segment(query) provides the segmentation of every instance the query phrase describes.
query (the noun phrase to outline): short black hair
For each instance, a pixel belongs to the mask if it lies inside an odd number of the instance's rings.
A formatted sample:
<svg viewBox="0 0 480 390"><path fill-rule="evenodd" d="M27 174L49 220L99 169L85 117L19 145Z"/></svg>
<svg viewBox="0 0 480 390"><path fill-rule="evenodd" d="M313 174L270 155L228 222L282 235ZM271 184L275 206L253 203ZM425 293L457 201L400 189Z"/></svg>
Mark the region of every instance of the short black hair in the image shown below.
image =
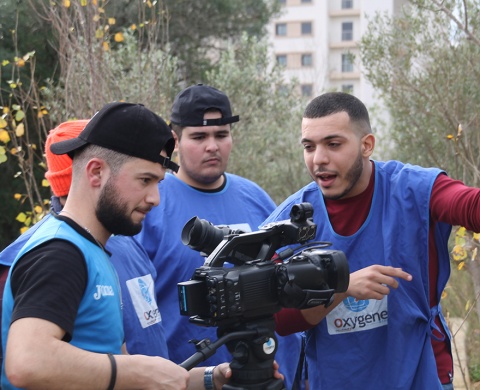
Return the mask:
<svg viewBox="0 0 480 390"><path fill-rule="evenodd" d="M349 93L339 92L330 92L318 96L309 103L303 113L303 118L310 118L308 119L320 118L341 112L346 112L352 122L359 124L362 130L367 133L371 133L371 126L368 111L365 105L357 98Z"/></svg>

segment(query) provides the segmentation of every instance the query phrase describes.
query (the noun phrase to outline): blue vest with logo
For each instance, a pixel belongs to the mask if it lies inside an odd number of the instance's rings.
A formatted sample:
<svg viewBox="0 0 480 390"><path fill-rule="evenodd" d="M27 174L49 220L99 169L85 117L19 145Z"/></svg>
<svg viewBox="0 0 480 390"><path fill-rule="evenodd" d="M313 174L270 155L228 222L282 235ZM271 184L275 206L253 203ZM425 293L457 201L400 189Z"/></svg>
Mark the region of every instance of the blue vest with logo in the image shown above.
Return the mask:
<svg viewBox="0 0 480 390"><path fill-rule="evenodd" d="M375 185L372 203L367 219L355 234L349 237L337 235L331 226L321 192L316 183L311 183L285 201L266 222L287 219L292 205L301 202L311 202L314 208L314 220L318 227L316 240L332 242L332 249L344 251L348 260L351 272L376 264L399 267L413 276L412 282L399 280L399 287L391 290L390 294L380 301L374 300L357 301L351 298L345 300L314 328L306 332L306 348L309 382L312 389L319 390L344 389L379 390L393 389L426 390L441 389L431 342L433 322L436 315L443 317L439 306L430 309L429 295L428 239L429 235L429 205L432 186L440 170L423 168L393 161L387 163L375 162ZM447 243L451 227L440 222L436 227L435 236L439 260L439 276L437 282L437 299L439 300L450 273Z"/></svg>
<svg viewBox="0 0 480 390"><path fill-rule="evenodd" d="M168 344L169 358L176 363L182 363L196 352L194 345L188 341L192 339L201 340L207 338L214 342L218 338L215 327L203 327L190 323L188 317L180 315L177 283L190 280L195 269L203 265L205 260L198 252L181 243L181 233L185 223L195 216L209 221L216 225L228 225L232 229L239 229L246 232L255 231L258 226L274 209L275 205L266 192L256 184L242 177L226 173L227 183L220 192L202 192L191 187L171 174L167 174L159 186L161 200L160 205L152 210L145 219L142 230L138 237L157 269L158 275L155 284L158 305L161 313L166 317L164 325ZM278 335L278 350L274 358L279 364L284 375L287 388L292 388L301 349L301 335L294 334L283 337ZM232 360L232 356L223 345L209 358L198 365L215 365Z"/></svg>
<svg viewBox="0 0 480 390"><path fill-rule="evenodd" d="M88 273L88 279L85 292L79 306L72 336L71 344L79 348L92 352L120 354L124 338L122 322L122 315L121 302L117 276L108 255L97 245L80 235L66 223L56 218L50 218L39 227L19 253L12 265L12 270L18 259L26 253L44 242L54 239L63 239L76 245L84 255ZM9 279L8 277L4 292L3 301L2 330L2 349L5 354L8 333L14 302ZM2 389L8 389L13 388L6 377L2 366Z"/></svg>

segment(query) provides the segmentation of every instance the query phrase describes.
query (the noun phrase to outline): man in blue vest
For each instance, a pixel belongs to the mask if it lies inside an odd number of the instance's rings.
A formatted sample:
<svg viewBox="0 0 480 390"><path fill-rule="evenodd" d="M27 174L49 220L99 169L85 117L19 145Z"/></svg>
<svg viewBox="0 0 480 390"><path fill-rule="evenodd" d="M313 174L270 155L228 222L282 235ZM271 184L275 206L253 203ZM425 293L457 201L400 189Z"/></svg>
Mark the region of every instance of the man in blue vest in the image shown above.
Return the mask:
<svg viewBox="0 0 480 390"><path fill-rule="evenodd" d="M312 100L305 109L302 122L302 141L305 163L313 181L284 201L264 223L286 219L293 203L310 202L314 209L314 221L318 227L316 239L333 243L331 248L345 252L350 266L350 283L346 293L338 294L329 308L323 306L301 311L286 308L277 315L277 331L282 334L305 330L309 385L315 390L346 389L372 390L385 389L433 390L452 389L453 368L450 343L450 334L441 311L440 298L449 276L450 266L447 244L452 225L462 225L473 231L480 231L480 191L450 178L440 169L420 167L395 161L382 162L370 160L375 144L366 107L360 100L349 94L334 92L321 95Z"/></svg>
<svg viewBox="0 0 480 390"><path fill-rule="evenodd" d="M134 237L118 235L110 237L106 245L107 251L111 253L110 259L118 274L122 294L123 314L123 319L126 347L129 354L140 354L168 358L168 353L161 315L154 295L154 281L157 275L156 270L144 250ZM45 152L47 169L45 176L49 183L53 194L51 198L51 212L19 237L0 253L0 264L6 267L5 276L18 253L34 232L54 214L59 214L65 204L72 180L72 159L67 155L55 155L50 150L50 144L77 137L87 124L89 120L73 120L62 123L50 131L47 137L45 145Z"/></svg>
<svg viewBox="0 0 480 390"><path fill-rule="evenodd" d="M171 124L181 167L177 173L166 173L165 180L158 184L162 203L147 216L139 238L153 262L159 275L154 285L161 312L170 314L165 326L170 358L179 364L197 352L190 340L217 339L216 327L201 327L190 323L188 317L180 315L177 284L189 280L196 268L202 266L205 260L200 253L184 245L181 240L181 233L184 226L191 218L197 216L216 225L227 225L232 229L251 233L274 210L275 204L267 193L255 183L245 178L226 172L233 143L231 126L240 120L239 115L232 115L230 101L226 94L212 86L197 84L185 88L175 97L170 116ZM287 337L280 337L275 358L278 362L285 377L286 388L292 388L300 353L301 343L300 336L295 334ZM200 365L215 365L221 362L232 360L232 356L224 345Z"/></svg>
<svg viewBox="0 0 480 390"><path fill-rule="evenodd" d="M146 214L159 203L158 182L164 179L166 169L179 169L170 159L175 145L169 127L161 118L140 104L109 103L100 110L77 137L50 145L50 152L59 155L67 154L72 157L72 182L65 205L59 215L53 215L36 230L19 252L13 263L5 285L2 316L2 347L5 357L2 369L2 389L25 388L72 389L156 388L173 389L199 389L220 387L231 374L227 364L220 365L213 371L197 368L189 371L161 357L122 354L124 338L119 282L105 245L111 234L134 235L140 231Z"/></svg>

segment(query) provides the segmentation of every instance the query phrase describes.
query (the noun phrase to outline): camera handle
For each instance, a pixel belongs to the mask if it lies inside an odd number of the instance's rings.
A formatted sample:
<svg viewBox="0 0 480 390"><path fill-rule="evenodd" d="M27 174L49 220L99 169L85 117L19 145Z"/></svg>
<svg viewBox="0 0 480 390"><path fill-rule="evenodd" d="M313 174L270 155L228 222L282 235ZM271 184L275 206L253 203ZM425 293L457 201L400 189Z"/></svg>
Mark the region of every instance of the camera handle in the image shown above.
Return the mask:
<svg viewBox="0 0 480 390"><path fill-rule="evenodd" d="M228 334L220 338L214 342L211 342L209 338L198 341L199 340L191 340L190 342L194 343L196 348L197 352L180 364L179 365L187 370L190 370L195 367L201 362L206 360L214 354L217 350L219 348L228 342L238 339L254 337L260 337L259 331L251 330L249 331L240 331Z"/></svg>
<svg viewBox="0 0 480 390"><path fill-rule="evenodd" d="M225 344L233 357L230 365L232 376L228 384L223 386L223 390L284 390L285 386L282 380L273 377L273 370L274 357L277 350L277 341L274 330L275 322L273 317L253 320L245 323L236 323L229 326L219 326L218 333L221 337L216 341L212 343L207 338L196 343L197 352L179 365L189 370L215 353L218 348Z"/></svg>

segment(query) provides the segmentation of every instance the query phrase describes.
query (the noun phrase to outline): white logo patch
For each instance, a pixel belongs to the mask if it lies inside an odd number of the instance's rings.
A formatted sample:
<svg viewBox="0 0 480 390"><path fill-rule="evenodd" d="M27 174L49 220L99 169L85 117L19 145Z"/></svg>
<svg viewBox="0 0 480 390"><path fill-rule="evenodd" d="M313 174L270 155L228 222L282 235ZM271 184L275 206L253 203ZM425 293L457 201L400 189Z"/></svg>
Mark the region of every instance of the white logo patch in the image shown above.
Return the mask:
<svg viewBox="0 0 480 390"><path fill-rule="evenodd" d="M142 327L142 329L155 324L161 322L161 315L156 302L154 288L154 283L151 274L149 274L144 276L131 279L126 282L127 287L136 313Z"/></svg>
<svg viewBox="0 0 480 390"><path fill-rule="evenodd" d="M358 332L388 325L388 295L381 300L357 300L352 297L346 299L328 314L326 318L327 322L328 332L331 336L351 332Z"/></svg>

